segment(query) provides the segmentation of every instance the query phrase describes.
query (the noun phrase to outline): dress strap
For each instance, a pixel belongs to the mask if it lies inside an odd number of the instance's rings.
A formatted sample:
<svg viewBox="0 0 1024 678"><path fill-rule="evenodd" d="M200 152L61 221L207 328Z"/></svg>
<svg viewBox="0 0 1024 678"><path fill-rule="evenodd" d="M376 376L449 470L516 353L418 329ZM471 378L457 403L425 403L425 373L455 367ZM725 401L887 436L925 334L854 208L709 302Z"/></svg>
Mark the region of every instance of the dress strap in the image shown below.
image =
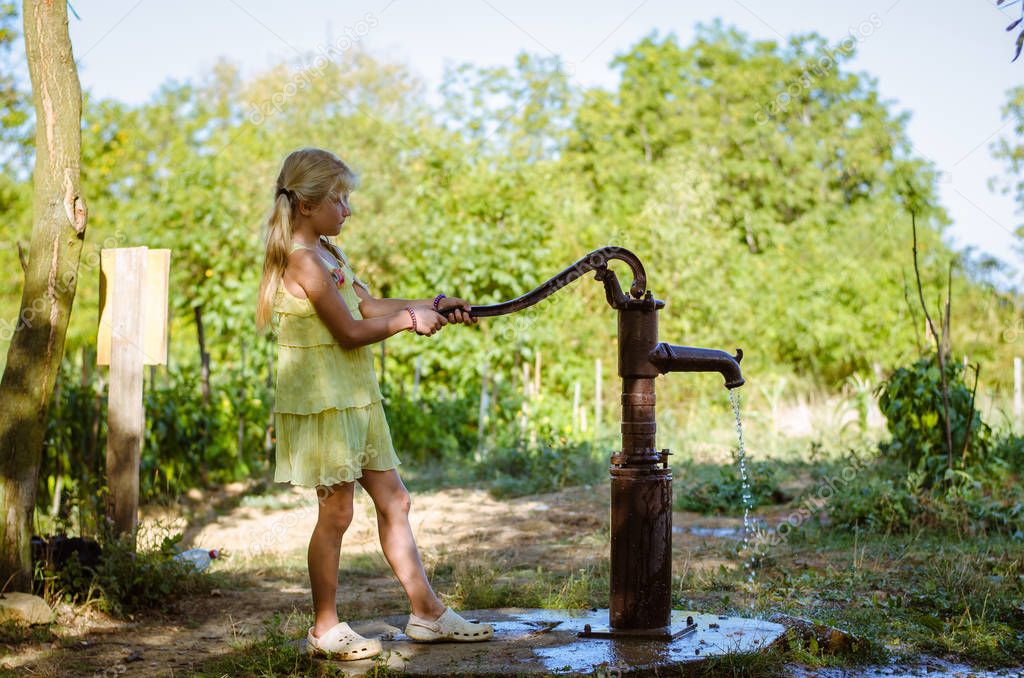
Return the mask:
<svg viewBox="0 0 1024 678"><path fill-rule="evenodd" d="M326 238L321 237L320 242L331 257L334 263L340 266L347 266L348 264L347 260L343 252L335 245L326 240ZM341 253L340 258L337 253Z"/></svg>
<svg viewBox="0 0 1024 678"><path fill-rule="evenodd" d="M306 246L299 243L292 242L290 253L295 251L297 249L305 249L316 252L322 260L326 262L330 268L347 265L347 262L338 261L329 248L326 254L317 250L316 248Z"/></svg>

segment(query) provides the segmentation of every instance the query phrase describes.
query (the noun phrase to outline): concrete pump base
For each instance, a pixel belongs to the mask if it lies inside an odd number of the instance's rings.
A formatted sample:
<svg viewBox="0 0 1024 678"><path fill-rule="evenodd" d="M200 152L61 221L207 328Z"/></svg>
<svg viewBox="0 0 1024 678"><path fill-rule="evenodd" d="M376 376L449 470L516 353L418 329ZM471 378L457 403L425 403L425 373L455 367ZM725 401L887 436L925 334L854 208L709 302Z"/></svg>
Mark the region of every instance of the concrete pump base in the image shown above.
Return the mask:
<svg viewBox="0 0 1024 678"><path fill-rule="evenodd" d="M671 642L631 639L580 638L576 635L589 623L594 628L608 626L607 609L586 611L501 608L458 612L467 619L491 623L495 630L494 638L483 642L416 643L402 633L408 615L396 615L373 620L350 621L352 628L363 635L381 639L384 649L379 657L355 661L336 661L325 658L344 670L347 675L360 676L384 666L408 676L512 676L557 674L580 675L640 675L670 668L693 667L715 655L760 651L778 641L785 634L785 626L765 621L678 611L673 612L672 626L685 626L687 616L691 616L698 629ZM300 651L305 651L305 638L299 641Z"/></svg>

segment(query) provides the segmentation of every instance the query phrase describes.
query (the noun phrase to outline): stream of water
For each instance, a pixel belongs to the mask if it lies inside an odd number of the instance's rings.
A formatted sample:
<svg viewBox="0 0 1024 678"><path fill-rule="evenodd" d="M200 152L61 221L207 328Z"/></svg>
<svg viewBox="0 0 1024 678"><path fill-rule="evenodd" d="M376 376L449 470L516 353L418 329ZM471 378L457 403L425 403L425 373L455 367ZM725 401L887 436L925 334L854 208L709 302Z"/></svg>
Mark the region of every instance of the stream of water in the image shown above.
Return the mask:
<svg viewBox="0 0 1024 678"><path fill-rule="evenodd" d="M741 500L744 508L743 519L743 531L741 553L751 552L749 558L745 565L749 571L747 580L748 584L753 582L756 573L757 555L752 543L752 538L754 531L750 513L753 507L752 502L752 495L747 472L739 393L737 389L729 389L729 396L734 415L738 442L738 463L741 480Z"/></svg>

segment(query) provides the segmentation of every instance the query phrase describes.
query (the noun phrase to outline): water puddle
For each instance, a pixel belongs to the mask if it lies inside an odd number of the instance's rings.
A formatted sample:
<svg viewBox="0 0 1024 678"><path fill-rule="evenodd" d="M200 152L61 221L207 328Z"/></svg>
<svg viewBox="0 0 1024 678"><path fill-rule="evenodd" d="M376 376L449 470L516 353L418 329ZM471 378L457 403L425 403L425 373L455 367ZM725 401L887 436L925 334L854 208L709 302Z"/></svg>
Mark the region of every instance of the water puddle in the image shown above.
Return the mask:
<svg viewBox="0 0 1024 678"><path fill-rule="evenodd" d="M707 537L735 539L739 539L743 536L741 528L729 527L684 526L673 526L673 532L679 534L691 534L696 536Z"/></svg>

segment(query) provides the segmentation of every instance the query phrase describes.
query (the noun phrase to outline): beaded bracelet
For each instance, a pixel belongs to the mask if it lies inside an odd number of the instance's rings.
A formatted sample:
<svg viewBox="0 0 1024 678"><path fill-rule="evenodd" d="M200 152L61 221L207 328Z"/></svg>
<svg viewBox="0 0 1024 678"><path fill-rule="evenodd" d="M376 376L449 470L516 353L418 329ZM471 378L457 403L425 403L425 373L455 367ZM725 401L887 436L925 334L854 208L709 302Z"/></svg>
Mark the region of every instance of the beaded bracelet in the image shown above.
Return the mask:
<svg viewBox="0 0 1024 678"><path fill-rule="evenodd" d="M442 299L447 297L444 293L440 293L434 298L433 303L433 309L438 312L438 307L441 300Z"/></svg>
<svg viewBox="0 0 1024 678"><path fill-rule="evenodd" d="M408 306L404 308L407 310L411 316L412 320L412 326L411 331L417 331L416 316L412 306Z"/></svg>

